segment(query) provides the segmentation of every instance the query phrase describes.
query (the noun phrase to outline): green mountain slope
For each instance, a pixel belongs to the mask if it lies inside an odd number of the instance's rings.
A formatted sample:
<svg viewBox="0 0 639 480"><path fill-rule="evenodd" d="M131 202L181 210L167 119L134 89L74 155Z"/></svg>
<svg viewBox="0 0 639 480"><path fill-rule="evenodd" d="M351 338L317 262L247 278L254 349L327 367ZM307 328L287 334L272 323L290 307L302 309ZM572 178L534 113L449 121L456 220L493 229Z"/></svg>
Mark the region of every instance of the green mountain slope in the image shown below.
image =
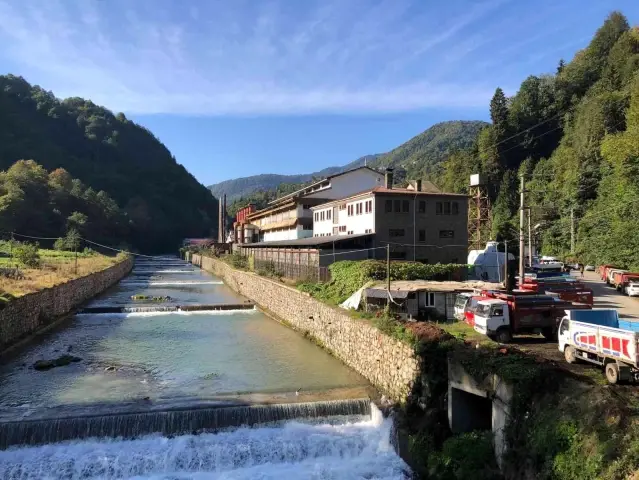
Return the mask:
<svg viewBox="0 0 639 480"><path fill-rule="evenodd" d="M431 178L437 167L451 152L470 147L475 141L480 130L489 124L479 121L450 121L436 124L390 152L384 154L368 155L341 167L330 167L312 174L290 175L263 174L224 181L209 187L216 198L225 193L230 201L241 199L245 201L254 200L250 195L256 192L275 192L281 184L300 184L367 164L375 169L391 166L398 169L397 177L400 181L407 177Z"/></svg>
<svg viewBox="0 0 639 480"><path fill-rule="evenodd" d="M474 144L480 131L489 124L479 121L448 121L436 124L393 150L379 157L368 165L375 167L393 167L399 170L398 175L400 179L404 176L410 179L414 178L431 179L439 166L452 152L469 148Z"/></svg>
<svg viewBox="0 0 639 480"><path fill-rule="evenodd" d="M254 192L263 191L275 191L282 184L300 184L309 182L316 178L321 178L364 165L365 163L374 161L379 155L367 155L356 160L346 165L342 166L329 167L314 173L294 175L264 174L257 175L228 180L209 186L209 188L215 197L220 198L223 194L227 194L227 202L232 202L242 197L246 197Z"/></svg>
<svg viewBox="0 0 639 480"><path fill-rule="evenodd" d="M182 165L178 164L167 148L146 129L129 120L122 113L115 115L106 109L81 98L57 99L52 93L31 85L19 76L0 76L0 170L6 170L19 159L32 159L50 172L61 167L95 191L104 190L117 204L124 215L125 235L121 240L144 251L172 251L182 238L209 235L216 226L217 212L217 201ZM53 226L56 222L50 224L26 223L29 228L28 234L64 234Z"/></svg>

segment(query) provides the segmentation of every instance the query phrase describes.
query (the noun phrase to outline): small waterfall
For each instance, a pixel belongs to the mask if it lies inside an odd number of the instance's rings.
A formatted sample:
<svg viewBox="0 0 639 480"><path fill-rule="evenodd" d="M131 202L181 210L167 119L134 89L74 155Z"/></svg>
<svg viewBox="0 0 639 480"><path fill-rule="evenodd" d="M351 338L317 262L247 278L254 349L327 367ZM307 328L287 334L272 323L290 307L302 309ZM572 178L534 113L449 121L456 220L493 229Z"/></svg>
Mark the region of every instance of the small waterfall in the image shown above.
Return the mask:
<svg viewBox="0 0 639 480"><path fill-rule="evenodd" d="M122 280L119 285L126 287L137 287L160 286L179 286L202 285L221 285L224 283L221 281L155 281L151 280L147 281L135 280Z"/></svg>
<svg viewBox="0 0 639 480"><path fill-rule="evenodd" d="M231 311L255 310L255 304L248 302L243 303L223 304L198 304L177 306L175 305L157 305L123 306L103 306L87 307L78 311L78 314L98 314L131 313L184 312L197 312L204 313L208 312Z"/></svg>
<svg viewBox="0 0 639 480"><path fill-rule="evenodd" d="M356 399L315 402L267 405L204 407L160 411L31 420L4 422L0 423L0 450L13 445L36 445L76 439L112 437L134 438L153 433L173 435L204 431L211 432L233 427L258 425L303 418L314 418L340 416L359 416L371 414L371 403L369 399Z"/></svg>

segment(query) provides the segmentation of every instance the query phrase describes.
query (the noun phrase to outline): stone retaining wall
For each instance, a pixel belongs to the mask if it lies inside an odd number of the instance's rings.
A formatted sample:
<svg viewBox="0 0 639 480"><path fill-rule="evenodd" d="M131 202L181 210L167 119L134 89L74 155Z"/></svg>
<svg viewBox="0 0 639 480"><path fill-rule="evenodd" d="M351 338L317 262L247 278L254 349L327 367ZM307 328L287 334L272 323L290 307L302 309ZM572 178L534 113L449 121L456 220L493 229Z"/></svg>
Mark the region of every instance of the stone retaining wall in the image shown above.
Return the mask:
<svg viewBox="0 0 639 480"><path fill-rule="evenodd" d="M329 306L314 299L307 294L272 280L247 272L236 270L218 260L198 255L190 255L186 258L197 266L222 278L228 286L240 294L250 299L297 330L319 342L328 350L347 365L362 375L394 401L404 402L411 391L414 381L419 375L419 362L412 347L401 342L381 332L367 321L354 318L338 308Z"/></svg>
<svg viewBox="0 0 639 480"><path fill-rule="evenodd" d="M48 326L58 318L67 314L74 308L113 285L129 273L133 265L133 258L126 259L104 270L45 289L16 298L9 303L6 308L0 310L0 352L13 345L20 340Z"/></svg>

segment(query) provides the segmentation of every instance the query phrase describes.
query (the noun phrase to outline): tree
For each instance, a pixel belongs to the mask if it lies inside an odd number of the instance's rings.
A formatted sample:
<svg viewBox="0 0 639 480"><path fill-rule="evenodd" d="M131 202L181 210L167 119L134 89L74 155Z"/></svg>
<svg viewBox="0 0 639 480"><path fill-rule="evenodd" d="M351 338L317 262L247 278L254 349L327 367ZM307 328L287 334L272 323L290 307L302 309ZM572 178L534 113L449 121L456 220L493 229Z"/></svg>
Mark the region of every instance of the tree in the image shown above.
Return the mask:
<svg viewBox="0 0 639 480"><path fill-rule="evenodd" d="M70 230L74 230L78 232L82 230L85 226L87 224L88 218L85 214L76 211L69 216L67 220L67 228Z"/></svg>
<svg viewBox="0 0 639 480"><path fill-rule="evenodd" d="M506 97L502 89L498 87L495 92L495 93L490 102L490 113L496 140L499 142L503 141L506 137L508 133L508 109Z"/></svg>

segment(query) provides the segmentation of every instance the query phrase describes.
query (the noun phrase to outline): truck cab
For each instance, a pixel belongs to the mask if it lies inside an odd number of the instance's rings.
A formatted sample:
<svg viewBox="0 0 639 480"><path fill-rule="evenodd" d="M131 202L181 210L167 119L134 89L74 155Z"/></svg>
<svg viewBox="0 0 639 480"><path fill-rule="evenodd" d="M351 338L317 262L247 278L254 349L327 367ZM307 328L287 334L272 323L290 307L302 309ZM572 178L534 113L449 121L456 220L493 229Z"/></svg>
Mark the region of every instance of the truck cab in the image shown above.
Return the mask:
<svg viewBox="0 0 639 480"><path fill-rule="evenodd" d="M459 293L456 298L454 309L454 314L455 318L461 321L465 320L465 310L468 303L473 293Z"/></svg>
<svg viewBox="0 0 639 480"><path fill-rule="evenodd" d="M508 304L505 300L488 298L479 301L474 313L474 329L478 332L488 336L494 338L503 343L509 342L512 338L510 330L510 317Z"/></svg>

